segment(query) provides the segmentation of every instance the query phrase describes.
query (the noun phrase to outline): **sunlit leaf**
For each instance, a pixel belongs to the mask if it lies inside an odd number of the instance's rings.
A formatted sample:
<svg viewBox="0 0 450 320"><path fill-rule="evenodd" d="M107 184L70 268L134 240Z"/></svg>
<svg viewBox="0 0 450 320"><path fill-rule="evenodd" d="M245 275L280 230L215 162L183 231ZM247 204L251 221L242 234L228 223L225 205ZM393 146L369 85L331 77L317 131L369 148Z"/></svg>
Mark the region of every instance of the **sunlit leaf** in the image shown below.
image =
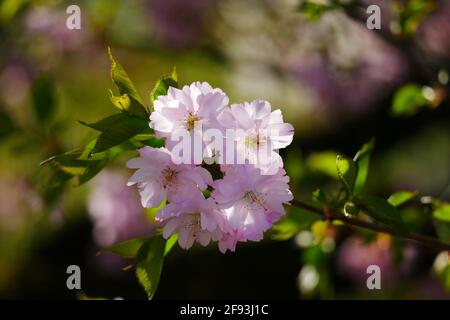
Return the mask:
<svg viewBox="0 0 450 320"><path fill-rule="evenodd" d="M435 208L433 212L433 217L436 219L447 222L450 222L450 203L442 203L435 207Z"/></svg>
<svg viewBox="0 0 450 320"><path fill-rule="evenodd" d="M415 197L417 194L417 192L404 191L400 191L393 194L389 197L387 201L392 205L395 207L397 207L401 205Z"/></svg>
<svg viewBox="0 0 450 320"><path fill-rule="evenodd" d="M399 15L399 21L403 34L408 36L412 36L420 25L432 10L434 9L435 5L434 1L424 0L409 0L401 3Z"/></svg>
<svg viewBox="0 0 450 320"><path fill-rule="evenodd" d="M353 160L356 164L357 168L357 175L355 181L353 192L356 194L358 194L362 192L366 183L367 178L369 170L370 161L370 157L371 153L374 148L374 138L372 140L362 146L360 150L356 154Z"/></svg>
<svg viewBox="0 0 450 320"><path fill-rule="evenodd" d="M394 97L392 106L391 111L394 116L410 116L415 114L419 111L421 107L428 105L431 102L425 98L423 92L423 87L416 84L407 84L399 89L396 93Z"/></svg>
<svg viewBox="0 0 450 320"><path fill-rule="evenodd" d="M293 208L283 218L274 225L271 231L273 239L280 240L286 240L291 238L301 231L310 229L311 225L316 221L321 219L320 215L303 209Z"/></svg>
<svg viewBox="0 0 450 320"><path fill-rule="evenodd" d="M337 171L338 176L342 183L345 187L349 194L352 196L355 185L356 178L358 173L358 168L353 160L338 155L335 160Z"/></svg>
<svg viewBox="0 0 450 320"><path fill-rule="evenodd" d="M136 238L128 240L113 245L106 249L105 250L105 251L114 253L119 255L125 258L135 258L137 255L140 249L145 242L147 238Z"/></svg>
<svg viewBox="0 0 450 320"><path fill-rule="evenodd" d="M169 254L172 249L177 242L178 240L178 234L173 234L172 236L168 238L166 243L164 255L167 256L167 254Z"/></svg>
<svg viewBox="0 0 450 320"><path fill-rule="evenodd" d="M331 2L308 0L303 0L298 7L298 10L305 15L308 20L312 22L317 20L326 12L334 9L337 7L330 1Z"/></svg>
<svg viewBox="0 0 450 320"><path fill-rule="evenodd" d="M329 222L327 219L326 221L322 220L318 220L314 222L311 227L311 231L314 236L315 239L320 242L324 237L328 228L329 224Z"/></svg>
<svg viewBox="0 0 450 320"><path fill-rule="evenodd" d="M336 170L336 152L332 151L325 151L323 152L317 152L313 153L306 159L306 163L309 169L313 171L322 173L334 178L338 178Z"/></svg>
<svg viewBox="0 0 450 320"><path fill-rule="evenodd" d="M118 89L120 94L119 98L116 97L111 93L113 104L117 106L118 100L114 99L121 99L123 103L125 94L129 99L129 103L123 104L123 107L127 107L122 111L125 111L140 117L148 118L148 114L144 103L142 99L138 93L129 77L123 68L117 60L113 57L110 47L108 51L111 62L111 77Z"/></svg>
<svg viewBox="0 0 450 320"><path fill-rule="evenodd" d="M129 109L131 104L131 100L127 94L119 95L120 96L115 96L111 89L110 92L110 99L113 105L123 112L127 112Z"/></svg>

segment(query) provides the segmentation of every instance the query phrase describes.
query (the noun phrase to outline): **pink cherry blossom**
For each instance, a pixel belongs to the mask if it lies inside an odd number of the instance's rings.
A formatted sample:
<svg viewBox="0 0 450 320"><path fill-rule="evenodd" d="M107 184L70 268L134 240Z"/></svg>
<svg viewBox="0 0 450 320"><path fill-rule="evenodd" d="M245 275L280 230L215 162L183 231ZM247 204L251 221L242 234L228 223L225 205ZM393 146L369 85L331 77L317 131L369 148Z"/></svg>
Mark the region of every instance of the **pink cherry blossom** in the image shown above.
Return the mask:
<svg viewBox="0 0 450 320"><path fill-rule="evenodd" d="M157 219L164 224L163 237L167 239L174 233L178 231L178 242L181 247L188 250L196 241L203 246L208 245L211 240L217 241L223 237L220 225L223 225L223 215L216 207L216 203L210 198L206 199L201 195L184 201L176 203L170 203L163 208L157 215Z"/></svg>
<svg viewBox="0 0 450 320"><path fill-rule="evenodd" d="M140 193L142 206L145 207L158 207L163 200L167 200L177 202L200 193L207 188L207 186L212 184L212 178L210 173L205 169L199 166L187 165L177 165L173 163L170 152L165 148L160 148L144 147L139 150L140 157L129 160L127 164L128 167L138 169L128 180L128 186L137 184Z"/></svg>
<svg viewBox="0 0 450 320"><path fill-rule="evenodd" d="M285 214L283 204L287 204L293 197L288 185L289 177L285 175L285 171L281 167L275 175L263 175L261 170L250 164L242 165L224 166L225 175L223 179L214 181L214 189L212 196L217 203L219 208L224 211L226 220L223 230L233 234L230 241L232 245L228 246L223 244L226 247L233 248L233 239L236 241L243 241L247 240L256 241L262 240L264 232L270 228L272 224Z"/></svg>
<svg viewBox="0 0 450 320"><path fill-rule="evenodd" d="M203 131L209 129L218 127L217 118L220 111L228 104L229 100L222 90L212 88L208 83L195 82L188 86L185 86L181 89L170 87L167 95L161 96L154 102L154 111L150 117L150 127L154 129L158 138L166 138L166 146L170 151L179 142L178 137L183 135L194 136L200 127ZM202 138L200 133L200 142Z"/></svg>
<svg viewBox="0 0 450 320"><path fill-rule="evenodd" d="M218 122L227 129L235 128L236 153L257 167L263 170L263 174L269 174L276 173L278 168L283 166L282 160L276 150L284 148L292 142L294 130L292 125L283 121L281 110L271 111L271 106L269 102L262 100L256 100L249 103L231 105L230 108L224 109L219 116Z"/></svg>

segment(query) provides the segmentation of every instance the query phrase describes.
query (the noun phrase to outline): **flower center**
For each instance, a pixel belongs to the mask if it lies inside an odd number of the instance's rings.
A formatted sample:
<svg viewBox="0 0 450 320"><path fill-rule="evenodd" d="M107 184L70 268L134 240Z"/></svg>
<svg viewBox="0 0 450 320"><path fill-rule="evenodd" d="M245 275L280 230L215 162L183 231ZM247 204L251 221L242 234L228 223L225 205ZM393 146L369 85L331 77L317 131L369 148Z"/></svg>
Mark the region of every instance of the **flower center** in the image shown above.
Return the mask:
<svg viewBox="0 0 450 320"><path fill-rule="evenodd" d="M262 136L258 133L252 133L245 137L245 144L247 148L251 148L254 147L258 148L258 147L266 142L265 137Z"/></svg>
<svg viewBox="0 0 450 320"><path fill-rule="evenodd" d="M162 170L162 187L165 189L170 188L173 184L176 179L177 173L178 172L174 170L168 167Z"/></svg>
<svg viewBox="0 0 450 320"><path fill-rule="evenodd" d="M266 207L265 207L263 198L261 194L258 194L252 191L248 191L244 193L244 197L243 198L247 201L248 207L249 208L253 208L257 209L257 207L259 207L265 210L266 210Z"/></svg>
<svg viewBox="0 0 450 320"><path fill-rule="evenodd" d="M190 133L195 127L196 122L201 120L201 117L200 117L194 113L193 112L189 112L187 118L186 116L185 124L186 128Z"/></svg>
<svg viewBox="0 0 450 320"><path fill-rule="evenodd" d="M185 229L190 231L193 237L195 238L203 231L201 227L201 220L200 215L199 213L189 214L190 219L188 221L184 226Z"/></svg>

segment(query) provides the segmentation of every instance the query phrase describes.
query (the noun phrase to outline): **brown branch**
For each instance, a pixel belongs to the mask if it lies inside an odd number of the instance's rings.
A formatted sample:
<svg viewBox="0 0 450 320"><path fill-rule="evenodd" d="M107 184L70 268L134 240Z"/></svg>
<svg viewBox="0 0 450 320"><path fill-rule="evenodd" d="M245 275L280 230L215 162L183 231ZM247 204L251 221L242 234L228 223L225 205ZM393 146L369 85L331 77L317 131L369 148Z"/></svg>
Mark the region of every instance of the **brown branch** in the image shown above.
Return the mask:
<svg viewBox="0 0 450 320"><path fill-rule="evenodd" d="M386 233L402 239L415 242L428 247L436 251L450 251L450 244L439 240L435 238L411 232L393 229L389 227L382 225L356 219L344 216L342 213L330 210L324 210L307 204L298 200L290 201L292 206L310 211L318 214L322 216L324 220L331 220L329 221L337 220L341 221L347 225L377 232Z"/></svg>

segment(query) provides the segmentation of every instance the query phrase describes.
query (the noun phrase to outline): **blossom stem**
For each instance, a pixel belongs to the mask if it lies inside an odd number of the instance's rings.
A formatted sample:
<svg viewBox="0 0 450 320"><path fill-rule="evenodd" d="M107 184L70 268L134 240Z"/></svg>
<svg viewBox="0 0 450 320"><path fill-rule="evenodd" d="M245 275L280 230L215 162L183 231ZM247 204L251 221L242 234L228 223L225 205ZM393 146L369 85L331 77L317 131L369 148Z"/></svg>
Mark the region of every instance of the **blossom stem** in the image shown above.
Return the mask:
<svg viewBox="0 0 450 320"><path fill-rule="evenodd" d="M400 230L393 229L387 226L381 225L344 216L342 213L331 210L332 209L326 210L318 208L297 200L290 201L292 206L314 212L322 216L326 220L338 220L350 226L361 228L377 232L386 233L399 238L415 242L428 247L431 249L438 251L450 251L450 243L444 242L432 237L416 233Z"/></svg>

